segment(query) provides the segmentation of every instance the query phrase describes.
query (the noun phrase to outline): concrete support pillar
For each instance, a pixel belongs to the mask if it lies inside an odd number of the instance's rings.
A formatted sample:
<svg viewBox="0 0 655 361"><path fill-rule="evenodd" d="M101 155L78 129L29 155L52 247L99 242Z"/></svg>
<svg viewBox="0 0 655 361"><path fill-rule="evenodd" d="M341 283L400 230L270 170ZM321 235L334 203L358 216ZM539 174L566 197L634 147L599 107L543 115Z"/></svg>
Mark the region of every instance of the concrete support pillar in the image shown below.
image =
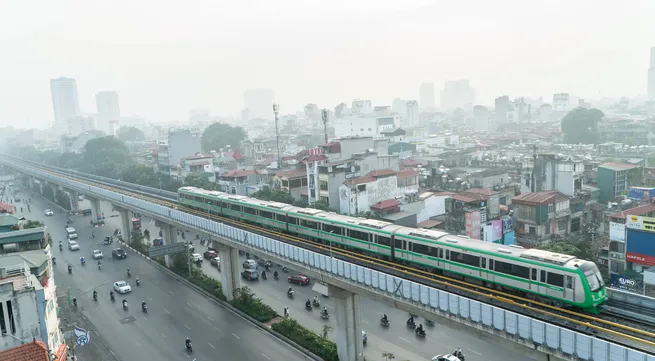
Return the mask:
<svg viewBox="0 0 655 361"><path fill-rule="evenodd" d="M88 199L89 199L91 205L92 215L92 220L93 224L99 224L102 219L102 211L100 205L100 200L89 197Z"/></svg>
<svg viewBox="0 0 655 361"><path fill-rule="evenodd" d="M124 242L131 242L131 219L130 212L125 209L117 207L113 209L119 213L119 217L121 221L121 228L120 228L123 238Z"/></svg>
<svg viewBox="0 0 655 361"><path fill-rule="evenodd" d="M222 291L227 300L230 301L234 299L234 290L240 287L240 270L238 249L224 245L218 244L221 272Z"/></svg>
<svg viewBox="0 0 655 361"><path fill-rule="evenodd" d="M72 212L78 212L79 210L79 194L74 191L70 190L66 192L69 194L70 202L70 208Z"/></svg>
<svg viewBox="0 0 655 361"><path fill-rule="evenodd" d="M336 330L336 339L338 355L340 361L364 361L361 322L360 296L356 294L330 285L328 289L329 296L335 301L335 312L337 329Z"/></svg>
<svg viewBox="0 0 655 361"><path fill-rule="evenodd" d="M158 220L155 220L155 226L159 227L162 232L162 236L164 245L172 244L177 242L177 228L169 224L162 222ZM172 267L171 259L169 254L165 256L165 263L166 267ZM151 238L157 238L160 236L158 235L151 235Z"/></svg>

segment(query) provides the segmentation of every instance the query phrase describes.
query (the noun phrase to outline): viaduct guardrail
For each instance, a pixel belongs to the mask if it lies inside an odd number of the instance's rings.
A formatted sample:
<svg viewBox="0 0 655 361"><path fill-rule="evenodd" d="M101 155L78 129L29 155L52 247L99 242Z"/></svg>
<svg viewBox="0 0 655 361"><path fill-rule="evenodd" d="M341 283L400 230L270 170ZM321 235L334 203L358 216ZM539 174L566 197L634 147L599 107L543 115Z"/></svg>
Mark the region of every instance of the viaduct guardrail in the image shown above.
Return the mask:
<svg viewBox="0 0 655 361"><path fill-rule="evenodd" d="M398 308L429 318L435 314L442 316L554 356L571 360L598 361L655 361L655 355L646 353L509 311L464 297L361 266L214 221L132 197L31 168L4 158L0 162L24 173L55 183L72 190L108 201L131 210L151 215L168 223L195 229L201 232L220 237L220 243L268 256L289 267L306 270L309 275L338 287L391 304Z"/></svg>

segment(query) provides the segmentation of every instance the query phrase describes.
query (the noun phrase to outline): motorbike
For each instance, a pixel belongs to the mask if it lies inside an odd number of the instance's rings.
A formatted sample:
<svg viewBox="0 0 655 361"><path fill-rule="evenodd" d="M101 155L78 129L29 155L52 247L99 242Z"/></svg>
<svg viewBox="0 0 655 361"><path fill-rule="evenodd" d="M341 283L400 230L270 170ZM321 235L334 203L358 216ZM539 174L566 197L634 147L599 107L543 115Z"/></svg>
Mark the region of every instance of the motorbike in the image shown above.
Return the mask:
<svg viewBox="0 0 655 361"><path fill-rule="evenodd" d="M413 322L407 321L406 323L407 327L412 328L410 329L414 329L416 328L416 324Z"/></svg>
<svg viewBox="0 0 655 361"><path fill-rule="evenodd" d="M59 245L59 248L60 252L63 251L63 247L60 243Z"/></svg>
<svg viewBox="0 0 655 361"><path fill-rule="evenodd" d="M424 337L426 336L426 332L424 330L422 331L417 328L416 327L415 332L418 337Z"/></svg>
<svg viewBox="0 0 655 361"><path fill-rule="evenodd" d="M279 280L279 273L278 275L277 270L274 274L274 278L275 280Z"/></svg>
<svg viewBox="0 0 655 361"><path fill-rule="evenodd" d="M306 310L311 311L312 311L313 307L312 307L311 303L306 303L305 306L306 306Z"/></svg>
<svg viewBox="0 0 655 361"><path fill-rule="evenodd" d="M390 323L388 319L381 318L383 319L380 320L380 324L384 327L389 327L390 325Z"/></svg>
<svg viewBox="0 0 655 361"><path fill-rule="evenodd" d="M320 307L320 302L316 299L315 298L312 302L312 305L315 307Z"/></svg>
<svg viewBox="0 0 655 361"><path fill-rule="evenodd" d="M101 264L99 264L97 266L99 271L100 269L101 271Z"/></svg>
<svg viewBox="0 0 655 361"><path fill-rule="evenodd" d="M52 261L53 265L57 264L56 263L56 258L54 257L53 256Z"/></svg>
<svg viewBox="0 0 655 361"><path fill-rule="evenodd" d="M127 277L131 277L131 272L128 268L127 271Z"/></svg>
<svg viewBox="0 0 655 361"><path fill-rule="evenodd" d="M433 326L435 325L434 321L430 320L427 320L426 318L426 323L427 325L432 327Z"/></svg>
<svg viewBox="0 0 655 361"><path fill-rule="evenodd" d="M287 292L288 299L289 298L291 298L291 300L294 296L294 291L289 291L291 292Z"/></svg>
<svg viewBox="0 0 655 361"><path fill-rule="evenodd" d="M81 258L80 261L82 266L84 266L86 264L86 260L83 258Z"/></svg>
<svg viewBox="0 0 655 361"><path fill-rule="evenodd" d="M190 352L192 352L192 344L191 342L187 342L186 345L186 349Z"/></svg>
<svg viewBox="0 0 655 361"><path fill-rule="evenodd" d="M145 313L147 313L147 305L143 304L142 307L142 311Z"/></svg>
<svg viewBox="0 0 655 361"><path fill-rule="evenodd" d="M73 303L74 307L77 307L77 302L76 298L73 298Z"/></svg>
<svg viewBox="0 0 655 361"><path fill-rule="evenodd" d="M286 273L290 272L289 271L287 267L282 267L282 272Z"/></svg>
<svg viewBox="0 0 655 361"><path fill-rule="evenodd" d="M263 272L262 273L262 278L263 280L267 280L267 275L265 271Z"/></svg>
<svg viewBox="0 0 655 361"><path fill-rule="evenodd" d="M113 303L115 300L115 295L112 293L110 293L110 299Z"/></svg>
<svg viewBox="0 0 655 361"><path fill-rule="evenodd" d="M127 310L128 309L128 305L127 302L123 302L123 303L122 305L124 310Z"/></svg>
<svg viewBox="0 0 655 361"><path fill-rule="evenodd" d="M98 298L97 293L94 293L93 296L94 301L97 301Z"/></svg>
<svg viewBox="0 0 655 361"><path fill-rule="evenodd" d="M69 264L68 269L68 273L71 274L72 274L72 268Z"/></svg>
<svg viewBox="0 0 655 361"><path fill-rule="evenodd" d="M135 285L140 286L140 280L137 276L136 283L137 284Z"/></svg>
<svg viewBox="0 0 655 361"><path fill-rule="evenodd" d="M457 357L460 361L465 361L465 356L463 352L462 353L461 348L458 348L454 353L453 351L453 356Z"/></svg>
<svg viewBox="0 0 655 361"><path fill-rule="evenodd" d="M327 319L325 320L329 319L329 313L328 313L324 311L321 312L321 318L323 319Z"/></svg>

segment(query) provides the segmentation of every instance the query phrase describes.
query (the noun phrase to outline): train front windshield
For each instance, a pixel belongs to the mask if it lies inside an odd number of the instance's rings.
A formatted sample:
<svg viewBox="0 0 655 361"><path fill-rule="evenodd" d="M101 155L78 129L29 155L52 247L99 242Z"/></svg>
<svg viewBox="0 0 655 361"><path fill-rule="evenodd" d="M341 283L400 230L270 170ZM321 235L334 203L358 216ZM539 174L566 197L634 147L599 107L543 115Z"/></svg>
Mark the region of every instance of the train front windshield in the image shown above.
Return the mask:
<svg viewBox="0 0 655 361"><path fill-rule="evenodd" d="M590 262L585 263L580 266L590 287L591 292L595 292L601 290L604 286L604 282L601 274L597 267L594 263Z"/></svg>

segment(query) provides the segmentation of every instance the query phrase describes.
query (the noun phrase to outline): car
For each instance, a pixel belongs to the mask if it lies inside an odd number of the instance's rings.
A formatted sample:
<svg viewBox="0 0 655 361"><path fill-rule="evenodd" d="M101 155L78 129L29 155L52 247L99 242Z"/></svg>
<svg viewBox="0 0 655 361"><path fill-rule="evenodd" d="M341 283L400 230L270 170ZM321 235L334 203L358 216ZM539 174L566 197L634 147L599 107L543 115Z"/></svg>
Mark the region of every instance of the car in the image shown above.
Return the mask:
<svg viewBox="0 0 655 361"><path fill-rule="evenodd" d="M83 201L84 200L84 196L82 195L78 195L78 201Z"/></svg>
<svg viewBox="0 0 655 361"><path fill-rule="evenodd" d="M290 283L294 283L300 285L306 285L310 284L310 280L309 277L300 274L296 274L298 275L295 275L288 277L288 282Z"/></svg>
<svg viewBox="0 0 655 361"><path fill-rule="evenodd" d="M185 243L187 246L190 252L194 252L195 250L195 248L191 242L192 241L186 241Z"/></svg>
<svg viewBox="0 0 655 361"><path fill-rule="evenodd" d="M442 355L438 355L432 358L431 360L434 361L461 361L460 358L457 357L451 354L444 354Z"/></svg>
<svg viewBox="0 0 655 361"><path fill-rule="evenodd" d="M267 265L269 265L269 268L272 264L272 262L260 258L257 262L258 265L264 267Z"/></svg>
<svg viewBox="0 0 655 361"><path fill-rule="evenodd" d="M203 257L208 260L210 260L215 257L217 256L217 252L214 250L208 250L203 253Z"/></svg>
<svg viewBox="0 0 655 361"><path fill-rule="evenodd" d="M54 214L54 212L50 209L46 209L44 212L45 216L53 216Z"/></svg>
<svg viewBox="0 0 655 361"><path fill-rule="evenodd" d="M121 280L114 283L113 288L114 286L114 290L120 294L124 294L132 292L131 291L131 286L126 282Z"/></svg>
<svg viewBox="0 0 655 361"><path fill-rule="evenodd" d="M363 329L362 332L362 339L364 345L365 343L366 345L367 341L368 338L366 333Z"/></svg>
<svg viewBox="0 0 655 361"><path fill-rule="evenodd" d="M99 250L93 250L92 253L92 258L95 259L100 259L104 258L103 253Z"/></svg>
<svg viewBox="0 0 655 361"><path fill-rule="evenodd" d="M68 242L68 249L72 251L75 251L80 250L79 244L76 241L70 240Z"/></svg>
<svg viewBox="0 0 655 361"><path fill-rule="evenodd" d="M215 257L211 259L210 262L211 265L217 267L220 271L220 259L219 257Z"/></svg>
<svg viewBox="0 0 655 361"><path fill-rule="evenodd" d="M258 279L259 278L259 274L257 270L255 269L246 269L241 273L242 277L250 281L253 281Z"/></svg>
<svg viewBox="0 0 655 361"><path fill-rule="evenodd" d="M256 261L249 259L243 262L243 268L248 269L257 269L257 265Z"/></svg>
<svg viewBox="0 0 655 361"><path fill-rule="evenodd" d="M191 255L191 256L194 262L202 262L203 260L203 259L202 255L198 253L195 253Z"/></svg>
<svg viewBox="0 0 655 361"><path fill-rule="evenodd" d="M117 249L112 250L112 257L114 258L121 259L125 259L127 256L126 252L120 248L115 248Z"/></svg>

